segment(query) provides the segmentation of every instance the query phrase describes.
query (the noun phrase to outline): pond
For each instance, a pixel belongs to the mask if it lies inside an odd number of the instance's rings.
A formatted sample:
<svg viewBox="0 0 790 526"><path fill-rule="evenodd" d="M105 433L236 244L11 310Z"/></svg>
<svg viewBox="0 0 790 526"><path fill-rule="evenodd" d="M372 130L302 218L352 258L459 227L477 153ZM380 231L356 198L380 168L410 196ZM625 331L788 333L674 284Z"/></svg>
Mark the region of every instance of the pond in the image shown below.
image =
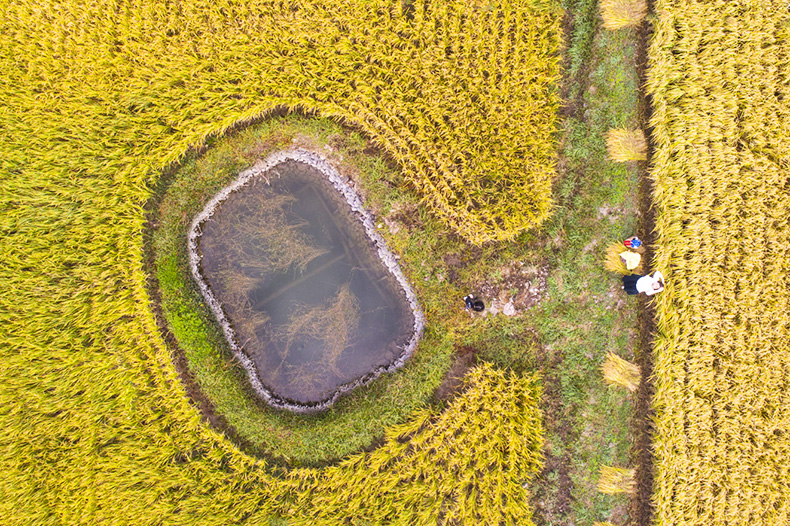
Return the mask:
<svg viewBox="0 0 790 526"><path fill-rule="evenodd" d="M245 367L253 387L259 396L274 406L299 411L317 411L329 407L340 394L401 366L415 349L425 321L411 289L352 186L331 165L313 153L300 150L275 154L244 173L218 194L194 220L189 239L193 274L237 358Z"/></svg>

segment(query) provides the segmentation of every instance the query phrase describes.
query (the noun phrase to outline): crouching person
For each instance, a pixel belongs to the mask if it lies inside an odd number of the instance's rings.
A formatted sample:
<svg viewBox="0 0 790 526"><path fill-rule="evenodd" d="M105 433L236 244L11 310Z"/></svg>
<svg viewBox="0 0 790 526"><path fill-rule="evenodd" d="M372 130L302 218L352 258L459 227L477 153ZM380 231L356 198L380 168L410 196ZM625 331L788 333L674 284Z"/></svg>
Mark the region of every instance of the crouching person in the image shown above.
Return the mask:
<svg viewBox="0 0 790 526"><path fill-rule="evenodd" d="M645 293L648 297L664 290L664 281L663 276L658 270L651 275L645 275L633 274L622 277L623 287L627 294L632 295Z"/></svg>

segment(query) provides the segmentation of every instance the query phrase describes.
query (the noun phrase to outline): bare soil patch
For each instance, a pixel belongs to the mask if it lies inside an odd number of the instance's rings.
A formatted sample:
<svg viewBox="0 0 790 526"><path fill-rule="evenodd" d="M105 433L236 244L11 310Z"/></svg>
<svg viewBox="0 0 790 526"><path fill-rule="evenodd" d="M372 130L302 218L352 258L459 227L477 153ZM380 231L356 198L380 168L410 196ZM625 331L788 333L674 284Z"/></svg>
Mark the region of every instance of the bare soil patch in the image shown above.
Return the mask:
<svg viewBox="0 0 790 526"><path fill-rule="evenodd" d="M450 400L463 391L464 383L463 378L474 365L477 350L469 346L457 347L453 362L450 368L447 372L442 382L437 389L434 396L436 402L445 402Z"/></svg>
<svg viewBox="0 0 790 526"><path fill-rule="evenodd" d="M516 315L536 305L545 297L549 272L549 267L545 264L532 264L522 261L515 261L497 270L492 278L474 287L480 297L486 302L487 312L494 315L501 312L510 316Z"/></svg>

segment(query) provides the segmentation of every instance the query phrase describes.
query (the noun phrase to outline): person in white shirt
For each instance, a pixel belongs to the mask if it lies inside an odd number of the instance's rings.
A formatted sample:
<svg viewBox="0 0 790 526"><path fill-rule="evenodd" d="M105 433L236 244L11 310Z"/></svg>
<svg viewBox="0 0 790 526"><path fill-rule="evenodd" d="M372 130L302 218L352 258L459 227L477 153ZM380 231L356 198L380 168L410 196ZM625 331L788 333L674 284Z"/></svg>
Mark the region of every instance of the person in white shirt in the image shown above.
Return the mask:
<svg viewBox="0 0 790 526"><path fill-rule="evenodd" d="M627 294L632 295L642 293L651 296L664 290L664 281L663 276L658 270L651 275L642 275L634 274L623 276L623 288Z"/></svg>

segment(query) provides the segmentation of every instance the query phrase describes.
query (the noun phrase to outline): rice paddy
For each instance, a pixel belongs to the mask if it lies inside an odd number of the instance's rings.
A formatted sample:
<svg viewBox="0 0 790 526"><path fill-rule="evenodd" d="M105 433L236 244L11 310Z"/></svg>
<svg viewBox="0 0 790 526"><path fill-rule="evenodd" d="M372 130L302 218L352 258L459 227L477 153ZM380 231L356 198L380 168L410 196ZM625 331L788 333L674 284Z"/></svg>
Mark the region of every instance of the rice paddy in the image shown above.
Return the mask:
<svg viewBox="0 0 790 526"><path fill-rule="evenodd" d="M446 336L434 337L435 350L413 366L427 379L403 395L412 400L375 424L381 446L370 453L315 453L322 458L346 458L333 468L285 469L248 453L206 423L188 397L152 310L145 261L146 202L157 189L162 172L231 127L287 109L312 112L354 125L399 164L403 179L447 228L473 243L510 239L546 220L554 165L561 10L554 2L516 1L501 4L352 2L343 4L258 2L22 2L4 3L0 35L2 168L3 324L3 366L0 378L3 453L0 459L0 515L21 524L98 524L130 520L136 524L205 524L264 523L286 517L289 523L424 521L530 524L527 487L541 464L542 442L538 381L481 365L466 379L467 390L443 410L420 407L447 367ZM187 332L199 315L185 311L181 328Z"/></svg>
<svg viewBox="0 0 790 526"><path fill-rule="evenodd" d="M790 18L785 1L656 1L645 19L646 2L574 0L277 2L273 0L3 2L0 24L0 250L0 339L3 361L0 370L0 516L12 524L519 524L618 524L630 519L623 510L638 483L627 461L629 392L648 380L655 383L655 525L789 524L787 381L790 332L788 282L788 50ZM412 360L319 415L284 415L256 403L187 271L185 235L194 214L227 182L269 152L306 143L324 150L339 164L362 166L349 152L384 161L353 174L426 307L426 334ZM652 379L627 360L632 317L611 293L603 265L622 273L614 246L607 259L606 244L630 234L636 219L627 215L635 165L649 159L654 188L656 258L642 263L665 274L667 288L653 299L658 323ZM653 105L650 130L637 131L629 92L635 81L618 70L632 30L647 23L653 26L647 88ZM326 305L336 314L329 320L304 307L298 317L307 333L330 333L340 342L350 325L329 323L360 307L343 290ZM496 305L521 306L515 317L474 318L453 302L475 287L496 292ZM282 261L308 263L318 256L290 237ZM509 285L518 276L541 276L534 295ZM235 274L225 294L244 298L251 284ZM300 113L298 128L327 136L317 142L283 123ZM566 44L562 42L563 7L576 16ZM568 89L560 124L560 78L581 80ZM445 384L455 386L447 399L433 399ZM565 77L559 72L563 45L568 45ZM332 132L304 121L333 122ZM251 318L250 335L267 320ZM600 25L615 29L612 36L599 36ZM456 365L461 377L444 377Z"/></svg>
<svg viewBox="0 0 790 526"><path fill-rule="evenodd" d="M658 246L656 266L666 274L667 290L656 299L659 333L656 343L656 469L655 500L657 524L720 525L730 524L773 525L790 523L790 488L787 459L790 442L786 389L790 343L790 296L787 285L790 160L788 153L788 30L790 19L786 2L657 2L656 30L650 49L649 89L655 106L652 119L655 148L652 172L655 182Z"/></svg>

